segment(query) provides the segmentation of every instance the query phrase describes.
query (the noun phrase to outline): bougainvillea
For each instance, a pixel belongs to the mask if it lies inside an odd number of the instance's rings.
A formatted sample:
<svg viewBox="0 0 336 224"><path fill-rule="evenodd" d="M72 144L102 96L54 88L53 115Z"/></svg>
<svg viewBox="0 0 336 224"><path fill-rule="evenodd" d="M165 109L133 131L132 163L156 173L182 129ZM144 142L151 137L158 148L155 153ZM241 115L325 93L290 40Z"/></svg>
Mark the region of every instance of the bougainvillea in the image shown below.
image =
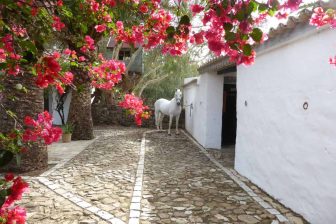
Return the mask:
<svg viewBox="0 0 336 224"><path fill-rule="evenodd" d="M52 85L56 86L57 90L62 94L64 93L64 89L63 89L62 85L68 85L72 83L73 78L73 74L69 71L63 72L60 63L61 54L57 52L52 53L54 54L44 56L41 60L41 62L36 64L35 67L37 75L37 79L36 82L37 86L42 87L40 88L45 88L51 85Z"/></svg>
<svg viewBox="0 0 336 224"><path fill-rule="evenodd" d="M323 8L319 7L318 7L316 8L315 8L311 18L310 20L310 24L315 26L319 28L326 25L330 25L331 28L336 28L336 11L333 9L329 9L325 11ZM334 56L329 58L329 63L336 66L336 56Z"/></svg>
<svg viewBox="0 0 336 224"><path fill-rule="evenodd" d="M26 116L24 120L24 124L28 127L24 130L23 137L23 141L26 142L30 142L30 141L34 142L40 140L42 140L48 145L54 142L57 142L60 138L62 133L62 129L58 127L53 127L52 122L52 116L46 111L40 114L39 113L37 120L35 120L31 117L30 116Z"/></svg>
<svg viewBox="0 0 336 224"><path fill-rule="evenodd" d="M146 49L160 47L165 54L182 55L190 44L207 44L209 49L216 55L226 55L234 62L238 64L252 64L256 55L253 46L264 41L266 35L258 26L269 17L285 18L302 4L302 0L287 0L283 1L271 0L266 1L248 0L239 0L235 1L225 0L188 1L132 0L119 1L115 0L76 0L70 1L52 0L45 4L35 0L24 1L5 1L0 3L0 24L0 82L10 76L20 77L25 73L32 74L31 78L36 80L36 86L43 88L54 85L62 94L64 85L71 85L73 78L73 74L70 69L76 67L87 71L94 87L99 88L110 89L122 79L122 74L127 71L125 65L121 62L105 59L97 56L98 42L102 37L112 35L118 43L122 42L127 43L134 47L142 46ZM15 129L8 133L0 133L0 146L14 153L19 153L26 150L25 144L32 141L42 141L49 144L59 139L61 130L53 127L50 115L46 112L39 115L37 120L27 116L24 122L28 129ZM148 107L144 106L142 100L131 94L126 94L124 99L120 106L130 111L138 125L149 116ZM20 207L2 206L0 210L0 223L24 223L25 213ZM328 24L335 29L335 11L316 8L310 23L318 27ZM70 48L60 53L53 47L53 54L46 50L44 46L55 40ZM22 179L8 177L3 186L10 184L23 190L24 184L19 184ZM202 23L194 27L192 21L193 17L199 17ZM18 199L21 191L12 190L16 196L8 197ZM332 57L329 62L336 65L336 57Z"/></svg>
<svg viewBox="0 0 336 224"><path fill-rule="evenodd" d="M29 185L25 181L24 182L20 176L15 178L13 174L6 174L4 179L0 181L2 182L0 189L0 193L1 191L0 198L1 203L0 214L0 223L17 224L24 224L26 220L26 212L24 208L14 205L15 202L21 199L23 193L27 191Z"/></svg>
<svg viewBox="0 0 336 224"><path fill-rule="evenodd" d="M148 119L150 116L149 110L148 112L149 107L144 105L143 100L142 100L134 95L132 94L125 94L123 101L122 100L119 104L119 106L129 111L130 114L134 116L135 121L137 125L141 125L142 123L142 119Z"/></svg>
<svg viewBox="0 0 336 224"><path fill-rule="evenodd" d="M101 63L98 65L90 67L89 72L89 76L91 77L92 81L92 85L97 88L106 89L112 89L117 83L121 81L122 77L122 74L125 73L126 69L125 65L123 62L114 60L108 60L104 59L100 54L101 59Z"/></svg>

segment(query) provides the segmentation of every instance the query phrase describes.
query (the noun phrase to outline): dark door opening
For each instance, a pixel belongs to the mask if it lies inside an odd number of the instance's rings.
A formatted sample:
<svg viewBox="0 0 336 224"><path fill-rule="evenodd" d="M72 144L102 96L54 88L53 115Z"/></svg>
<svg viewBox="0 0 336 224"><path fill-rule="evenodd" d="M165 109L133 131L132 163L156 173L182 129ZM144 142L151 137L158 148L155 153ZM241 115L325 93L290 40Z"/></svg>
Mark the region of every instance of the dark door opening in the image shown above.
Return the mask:
<svg viewBox="0 0 336 224"><path fill-rule="evenodd" d="M236 135L237 122L236 117L236 96L237 98L236 84L224 84L223 99L223 104L222 125L222 146L224 146L235 145Z"/></svg>

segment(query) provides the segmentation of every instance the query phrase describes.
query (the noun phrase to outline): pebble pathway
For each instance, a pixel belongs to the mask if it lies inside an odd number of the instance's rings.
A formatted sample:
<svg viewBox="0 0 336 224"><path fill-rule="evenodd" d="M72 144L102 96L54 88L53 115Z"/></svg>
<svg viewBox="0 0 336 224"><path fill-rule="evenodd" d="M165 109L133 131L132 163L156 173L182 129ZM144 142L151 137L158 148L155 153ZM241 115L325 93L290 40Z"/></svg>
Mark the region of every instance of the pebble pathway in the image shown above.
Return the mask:
<svg viewBox="0 0 336 224"><path fill-rule="evenodd" d="M225 162L215 159L184 132L180 135L167 136L167 132L159 132L146 129L139 129L118 127L111 129L107 128L96 130L97 140L76 156L68 161L61 163L38 177L26 177L30 185L30 192L24 195L21 204L27 208L28 214L28 223L39 224L97 224L114 223L118 224L179 223L262 223L266 224L289 223L299 224L306 223L302 218L280 204L237 173L231 167L225 167Z"/></svg>

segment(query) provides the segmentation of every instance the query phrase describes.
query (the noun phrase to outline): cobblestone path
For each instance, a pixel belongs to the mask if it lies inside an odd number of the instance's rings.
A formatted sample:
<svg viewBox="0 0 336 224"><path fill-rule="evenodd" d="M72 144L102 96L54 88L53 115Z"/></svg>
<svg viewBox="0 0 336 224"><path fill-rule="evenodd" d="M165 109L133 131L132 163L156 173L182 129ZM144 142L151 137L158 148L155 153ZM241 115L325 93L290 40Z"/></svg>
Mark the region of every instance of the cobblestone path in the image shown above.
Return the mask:
<svg viewBox="0 0 336 224"><path fill-rule="evenodd" d="M82 224L125 223L133 224L162 223L271 223L291 222L297 224L305 223L302 219L270 197L265 194L247 180L241 177L230 168L224 168L226 162L214 160L206 151L201 149L184 134L177 136L167 136L166 132L151 131L146 133L147 129L124 128L102 129L95 131L99 138L67 163L58 165L52 170L38 177L29 177L31 191L23 197L22 204L28 209L28 224L49 224L58 223L73 224L78 223Z"/></svg>

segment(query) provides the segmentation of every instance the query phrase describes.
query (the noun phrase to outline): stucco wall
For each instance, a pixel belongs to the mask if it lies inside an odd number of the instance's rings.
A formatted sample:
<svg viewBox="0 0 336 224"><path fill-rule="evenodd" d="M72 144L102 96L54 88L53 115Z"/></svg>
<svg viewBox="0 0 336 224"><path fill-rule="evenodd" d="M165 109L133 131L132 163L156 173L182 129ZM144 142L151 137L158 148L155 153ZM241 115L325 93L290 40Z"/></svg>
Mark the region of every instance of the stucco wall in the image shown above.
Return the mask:
<svg viewBox="0 0 336 224"><path fill-rule="evenodd" d="M314 34L295 41L263 54L259 52L255 64L249 67L239 66L237 78L237 131L235 169L243 175L247 177L281 202L295 211L301 214L310 222L320 224L335 223L336 217L336 96L336 68L328 64L328 58L336 53L336 30L322 30ZM308 102L308 110L303 109L304 102Z"/></svg>
<svg viewBox="0 0 336 224"><path fill-rule="evenodd" d="M194 82L184 87L183 90L184 91L183 98L184 102L183 105L185 105L185 129L192 135L194 135L194 129L193 127L195 115L194 117L194 109L195 99L197 87L198 86L197 82Z"/></svg>
<svg viewBox="0 0 336 224"><path fill-rule="evenodd" d="M186 115L186 126L189 133L203 146L207 148L221 149L221 139L222 117L223 89L224 76L218 75L214 72L215 73L205 73L200 76L198 83L198 85L194 84L189 85L184 88L184 95L186 103L193 102L192 117L190 119L190 111L187 107L185 117Z"/></svg>

